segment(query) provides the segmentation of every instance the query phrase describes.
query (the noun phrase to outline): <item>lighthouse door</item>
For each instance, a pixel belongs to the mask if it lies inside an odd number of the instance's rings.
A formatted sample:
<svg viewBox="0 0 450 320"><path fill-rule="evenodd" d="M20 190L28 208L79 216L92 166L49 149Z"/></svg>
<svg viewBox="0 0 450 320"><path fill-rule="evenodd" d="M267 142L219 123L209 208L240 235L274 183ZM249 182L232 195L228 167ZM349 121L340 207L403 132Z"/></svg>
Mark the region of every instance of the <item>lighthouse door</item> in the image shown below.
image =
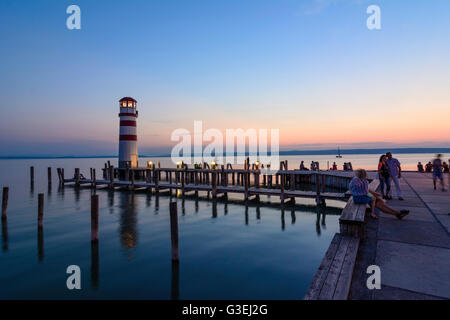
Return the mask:
<svg viewBox="0 0 450 320"><path fill-rule="evenodd" d="M136 168L137 166L138 168L138 155L136 154L132 154L131 157L131 166Z"/></svg>

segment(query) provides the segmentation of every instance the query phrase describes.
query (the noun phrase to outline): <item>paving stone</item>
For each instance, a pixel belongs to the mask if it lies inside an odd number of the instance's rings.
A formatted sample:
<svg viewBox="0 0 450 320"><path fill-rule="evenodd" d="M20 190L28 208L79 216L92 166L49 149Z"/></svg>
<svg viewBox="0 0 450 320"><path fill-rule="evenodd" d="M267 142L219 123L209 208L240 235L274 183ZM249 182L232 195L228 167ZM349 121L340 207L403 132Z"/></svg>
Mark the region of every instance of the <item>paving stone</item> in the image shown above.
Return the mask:
<svg viewBox="0 0 450 320"><path fill-rule="evenodd" d="M445 300L445 298L428 295L421 293L411 291L398 288L382 285L381 290L374 290L373 299L376 300Z"/></svg>
<svg viewBox="0 0 450 320"><path fill-rule="evenodd" d="M380 220L378 234L378 239L402 242L413 244L425 245L450 248L450 237L443 227L438 222L432 222L409 220L404 220L392 219L381 217Z"/></svg>
<svg viewBox="0 0 450 320"><path fill-rule="evenodd" d="M422 221L435 222L435 218L433 216L430 212L428 208L424 207L419 207L397 206L392 206L393 209L398 210L402 210L402 209L411 211L410 212L410 214L405 217L404 217L402 221L414 220L418 221ZM379 216L384 218L398 220L395 216L387 214L381 213Z"/></svg>
<svg viewBox="0 0 450 320"><path fill-rule="evenodd" d="M450 249L416 245L397 242L378 240L376 263L381 269L381 279L382 285L393 287L439 297L450 298Z"/></svg>

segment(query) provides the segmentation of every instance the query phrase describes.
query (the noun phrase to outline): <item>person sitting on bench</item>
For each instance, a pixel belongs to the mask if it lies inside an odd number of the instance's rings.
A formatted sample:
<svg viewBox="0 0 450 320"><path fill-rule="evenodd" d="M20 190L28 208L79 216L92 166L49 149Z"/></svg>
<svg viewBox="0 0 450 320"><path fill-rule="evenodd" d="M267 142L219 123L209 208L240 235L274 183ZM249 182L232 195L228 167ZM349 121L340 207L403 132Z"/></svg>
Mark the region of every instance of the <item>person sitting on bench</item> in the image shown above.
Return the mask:
<svg viewBox="0 0 450 320"><path fill-rule="evenodd" d="M355 177L351 180L350 185L350 190L352 194L354 203L362 205L371 204L371 218L378 219L375 213L375 208L377 208L383 212L389 214L394 215L400 220L404 217L409 214L409 210L404 210L398 211L393 209L386 205L386 201L382 199L381 195L374 191L368 189L369 184L367 180L367 172L363 169L358 169L355 173Z"/></svg>

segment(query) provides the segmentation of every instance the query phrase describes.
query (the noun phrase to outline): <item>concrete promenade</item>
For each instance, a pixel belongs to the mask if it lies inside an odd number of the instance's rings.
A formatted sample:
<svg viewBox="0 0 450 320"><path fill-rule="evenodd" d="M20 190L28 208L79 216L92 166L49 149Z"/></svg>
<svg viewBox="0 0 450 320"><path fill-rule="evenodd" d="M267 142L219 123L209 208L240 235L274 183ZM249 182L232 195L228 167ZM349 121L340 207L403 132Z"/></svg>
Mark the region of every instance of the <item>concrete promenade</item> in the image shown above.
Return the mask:
<svg viewBox="0 0 450 320"><path fill-rule="evenodd" d="M438 190L433 190L431 174L406 172L401 180L401 185L404 201L397 200L394 185L393 200L388 201L389 205L396 209L410 209L410 214L401 221L394 217L383 213L379 214L379 220L368 218L367 229L367 238L360 246L353 275L350 299L450 299L450 191L442 192L438 186ZM381 272L381 280L382 288L378 290L368 290L366 284L368 276L366 272L367 267L372 264L380 266ZM445 175L446 188L448 191L449 175Z"/></svg>

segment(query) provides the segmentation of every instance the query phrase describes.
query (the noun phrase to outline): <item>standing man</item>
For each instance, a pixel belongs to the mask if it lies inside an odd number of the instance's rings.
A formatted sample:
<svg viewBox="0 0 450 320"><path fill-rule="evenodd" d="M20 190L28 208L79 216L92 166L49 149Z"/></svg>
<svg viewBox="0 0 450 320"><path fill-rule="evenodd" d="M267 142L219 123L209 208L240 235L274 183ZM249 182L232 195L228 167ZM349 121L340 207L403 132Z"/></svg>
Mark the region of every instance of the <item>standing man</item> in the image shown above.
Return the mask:
<svg viewBox="0 0 450 320"><path fill-rule="evenodd" d="M387 152L386 154L387 158L386 163L388 167L390 177L393 181L395 185L396 192L399 200L404 200L402 196L399 180L401 177L401 167L400 163L397 159L393 157L391 152ZM387 198L392 199L392 187L389 193Z"/></svg>
<svg viewBox="0 0 450 320"><path fill-rule="evenodd" d="M441 159L442 155L440 154L438 154L436 158L433 162L433 178L434 190L438 189L437 188L436 183L437 183L437 179L439 179L441 184L442 190L443 191L445 191L445 188L443 174L443 164Z"/></svg>

